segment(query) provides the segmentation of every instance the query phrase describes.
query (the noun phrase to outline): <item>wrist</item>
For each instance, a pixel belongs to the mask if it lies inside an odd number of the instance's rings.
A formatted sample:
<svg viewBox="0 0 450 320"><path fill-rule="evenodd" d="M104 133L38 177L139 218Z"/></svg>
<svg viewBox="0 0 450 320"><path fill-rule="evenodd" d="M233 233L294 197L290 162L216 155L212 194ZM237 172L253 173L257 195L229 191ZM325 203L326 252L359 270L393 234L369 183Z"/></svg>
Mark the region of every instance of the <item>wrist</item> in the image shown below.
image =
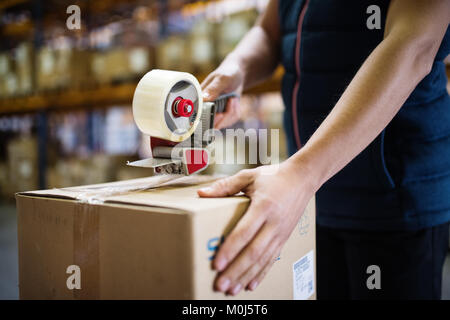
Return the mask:
<svg viewBox="0 0 450 320"><path fill-rule="evenodd" d="M321 175L320 171L320 167L314 161L312 157L305 152L300 151L288 159L283 163L298 180L303 182L306 184L306 188L312 192L312 193L316 193L319 188L321 187L324 182Z"/></svg>
<svg viewBox="0 0 450 320"><path fill-rule="evenodd" d="M237 67L238 72L240 73L242 78L245 81L247 75L248 65L246 62L245 58L240 55L240 54L233 51L227 55L222 64L227 65L225 64L231 65Z"/></svg>

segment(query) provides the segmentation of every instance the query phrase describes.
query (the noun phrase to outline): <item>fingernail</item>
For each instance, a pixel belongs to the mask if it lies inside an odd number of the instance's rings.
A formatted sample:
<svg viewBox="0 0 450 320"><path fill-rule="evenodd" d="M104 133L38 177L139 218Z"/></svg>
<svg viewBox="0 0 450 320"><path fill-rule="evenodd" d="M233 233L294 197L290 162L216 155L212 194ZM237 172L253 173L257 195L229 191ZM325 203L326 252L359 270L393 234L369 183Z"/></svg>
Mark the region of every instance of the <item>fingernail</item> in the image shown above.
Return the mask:
<svg viewBox="0 0 450 320"><path fill-rule="evenodd" d="M238 294L240 291L242 287L241 284L238 283L231 291L231 294L234 295Z"/></svg>
<svg viewBox="0 0 450 320"><path fill-rule="evenodd" d="M218 259L215 264L217 272L218 271L222 271L226 266L226 260L222 258L220 259Z"/></svg>
<svg viewBox="0 0 450 320"><path fill-rule="evenodd" d="M254 280L250 283L249 288L251 291L255 290L258 285L258 282L255 280Z"/></svg>
<svg viewBox="0 0 450 320"><path fill-rule="evenodd" d="M218 287L219 291L224 292L228 289L230 284L230 280L226 278L221 278L223 279L220 279L218 283Z"/></svg>
<svg viewBox="0 0 450 320"><path fill-rule="evenodd" d="M208 94L210 93L204 92L203 93L203 98L205 99L209 98L210 95Z"/></svg>

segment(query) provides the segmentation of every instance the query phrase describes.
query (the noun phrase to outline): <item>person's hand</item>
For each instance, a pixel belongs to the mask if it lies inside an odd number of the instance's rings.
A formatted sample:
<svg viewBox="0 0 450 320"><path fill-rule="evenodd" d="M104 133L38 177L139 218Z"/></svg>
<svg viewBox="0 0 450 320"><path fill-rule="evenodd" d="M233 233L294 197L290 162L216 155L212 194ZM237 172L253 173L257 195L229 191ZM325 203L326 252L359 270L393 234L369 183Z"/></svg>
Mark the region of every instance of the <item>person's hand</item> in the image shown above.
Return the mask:
<svg viewBox="0 0 450 320"><path fill-rule="evenodd" d="M242 70L239 66L239 64L227 58L219 67L205 78L201 85L203 93L203 97L204 101L213 101L223 94L234 92L240 95L243 89L244 75ZM214 124L214 128L219 129L231 126L240 119L241 114L238 98L232 98L228 100L225 112L216 114Z"/></svg>
<svg viewBox="0 0 450 320"><path fill-rule="evenodd" d="M198 191L200 197L223 197L233 195L241 191L251 198L251 202L247 211L221 245L213 262L213 267L219 272L214 284L214 289L234 296L243 289L254 290L262 280L280 253L283 246L294 229L316 189L310 178L309 171L306 167L287 161L279 165L263 166L255 169L243 170L233 176L219 180L210 186Z"/></svg>

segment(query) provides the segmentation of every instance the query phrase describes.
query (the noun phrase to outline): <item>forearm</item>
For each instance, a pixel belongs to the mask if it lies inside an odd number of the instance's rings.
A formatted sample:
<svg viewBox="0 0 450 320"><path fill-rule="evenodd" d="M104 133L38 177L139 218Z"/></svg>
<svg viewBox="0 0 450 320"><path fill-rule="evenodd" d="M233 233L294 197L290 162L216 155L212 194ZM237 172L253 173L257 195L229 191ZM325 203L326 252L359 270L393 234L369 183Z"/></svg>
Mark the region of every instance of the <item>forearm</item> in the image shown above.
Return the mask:
<svg viewBox="0 0 450 320"><path fill-rule="evenodd" d="M385 39L371 54L360 69L334 108L309 140L305 146L292 157L291 161L307 164L313 176L313 184L315 189L319 188L322 184L338 172L374 140L393 118L417 85L428 73L432 63L434 55L437 50L435 43L408 43L392 36Z"/></svg>
<svg viewBox="0 0 450 320"><path fill-rule="evenodd" d="M279 63L280 33L280 27L278 13L278 0L270 0L265 11L261 15L255 25L240 42L233 52L231 52L223 63L232 62L237 63L243 72L244 80L244 89L251 87L264 80L271 75Z"/></svg>

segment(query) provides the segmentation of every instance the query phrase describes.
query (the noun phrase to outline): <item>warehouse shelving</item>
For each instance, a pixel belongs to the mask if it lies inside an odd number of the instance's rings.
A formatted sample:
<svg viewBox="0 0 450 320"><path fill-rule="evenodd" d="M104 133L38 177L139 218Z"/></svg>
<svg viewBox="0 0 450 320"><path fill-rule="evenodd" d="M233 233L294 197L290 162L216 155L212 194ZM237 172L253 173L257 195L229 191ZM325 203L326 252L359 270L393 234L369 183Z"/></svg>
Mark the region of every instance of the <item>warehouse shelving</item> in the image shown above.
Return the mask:
<svg viewBox="0 0 450 320"><path fill-rule="evenodd" d="M16 93L11 96L0 98L0 117L7 117L19 114L32 114L37 141L39 184L39 188L46 188L46 171L48 163L49 119L53 111L84 110L90 124L94 109L131 104L138 77L119 82L100 84L93 81L89 84L85 83L80 86L67 86L44 90L38 86L36 60L32 61L32 89L20 94ZM27 11L27 19L15 21L1 26L0 32L3 38L1 49L4 51L13 49L19 43L23 41L31 43L34 49L34 54L43 46L49 35L44 32L55 27L67 18L66 8L70 1L18 0L0 0L0 14L6 14ZM169 9L169 1L161 0L103 0L101 1L79 1L75 3L81 6L84 22L82 31L74 33L75 37L84 37L89 31L120 19L129 19L131 5L157 5L160 25L160 36L164 38L170 34L166 25ZM280 67L271 78L248 91L249 95L279 90L283 71ZM192 8L197 4L196 8L205 6L207 2L184 1ZM194 74L200 82L207 76L203 74ZM92 126L88 124L86 131L92 130ZM123 10L124 16L117 14ZM88 136L92 136L92 132L87 132Z"/></svg>
<svg viewBox="0 0 450 320"><path fill-rule="evenodd" d="M10 8L14 6L28 2L30 1L28 0L3 0L1 1L0 2L0 11L3 10Z"/></svg>
<svg viewBox="0 0 450 320"><path fill-rule="evenodd" d="M131 103L134 89L137 84L137 80L112 84L94 85L90 87L78 88L62 88L45 91L34 89L30 93L0 98L0 115L22 113L36 112L49 110L88 109L95 107L105 107L113 105ZM33 39L34 47L39 48L42 44L44 36L43 31L46 25L51 25L52 20L64 20L67 15L63 7L69 2L48 1L10 0L0 0L0 12L24 8L32 11L32 19L22 22L4 26L1 30L3 36L16 39L15 35L21 35ZM104 11L109 11L113 12L122 5L150 3L157 3L164 8L169 5L167 1L156 0L152 1L120 0L103 0L95 2L82 2L76 3L83 7L83 11L89 24L83 33L90 29L99 19L92 19L95 14ZM272 78L249 91L249 93L260 93L279 90L281 77L283 72L280 67ZM205 2L186 1L191 6L196 5L205 6ZM36 83L36 66L33 66L33 88ZM194 74L201 81L205 78L206 74ZM159 21L166 21L166 17L162 16ZM49 7L53 7L54 11L49 11ZM162 10L163 14L167 11Z"/></svg>
<svg viewBox="0 0 450 320"><path fill-rule="evenodd" d="M93 89L69 89L52 93L45 93L35 94L28 96L4 99L0 99L0 114L7 114L33 112L46 110L83 108L100 107L105 107L120 104L130 104L132 100L133 94L137 83L134 82L115 85L106 85L97 87ZM280 81L283 71L281 67L276 70L273 77L261 84L247 91L246 93L255 94L279 90L280 86ZM196 76L200 81L205 78L205 74Z"/></svg>

